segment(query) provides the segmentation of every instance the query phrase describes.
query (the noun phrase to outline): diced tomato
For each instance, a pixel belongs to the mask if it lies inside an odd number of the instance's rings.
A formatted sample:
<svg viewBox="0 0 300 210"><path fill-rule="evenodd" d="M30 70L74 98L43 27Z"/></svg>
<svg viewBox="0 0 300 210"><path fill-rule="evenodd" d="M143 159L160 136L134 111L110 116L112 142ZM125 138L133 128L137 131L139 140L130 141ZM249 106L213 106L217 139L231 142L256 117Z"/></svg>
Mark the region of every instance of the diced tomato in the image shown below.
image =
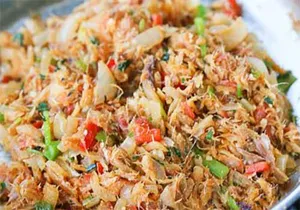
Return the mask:
<svg viewBox="0 0 300 210"><path fill-rule="evenodd" d="M91 148L96 142L95 138L100 129L97 125L91 122L89 122L86 126L86 131L87 133L84 139L84 140L85 141L80 143L80 148L83 150L87 150Z"/></svg>
<svg viewBox="0 0 300 210"><path fill-rule="evenodd" d="M155 141L162 141L162 138L160 129L155 128L151 128L151 126L148 121L144 118L139 118L135 121L136 125L136 126L134 130L135 139L137 144L150 143L148 142Z"/></svg>
<svg viewBox="0 0 300 210"><path fill-rule="evenodd" d="M270 168L269 164L267 162L263 161L264 162L258 162L250 165L246 165L245 173L248 174L250 174L260 172L268 171Z"/></svg>
<svg viewBox="0 0 300 210"><path fill-rule="evenodd" d="M107 63L107 65L109 69L113 69L115 67L116 63L114 59L112 58L110 58Z"/></svg>
<svg viewBox="0 0 300 210"><path fill-rule="evenodd" d="M259 108L258 106L254 112L254 117L257 123L258 123L264 118L268 115L267 114L264 106L259 106Z"/></svg>
<svg viewBox="0 0 300 210"><path fill-rule="evenodd" d="M104 170L102 165L100 164L102 163L98 163L96 164L97 168L97 172L100 174L103 174L103 170Z"/></svg>
<svg viewBox="0 0 300 210"><path fill-rule="evenodd" d="M5 75L4 77L3 75L2 82L2 83L7 84L5 83L9 83L13 78L10 76Z"/></svg>
<svg viewBox="0 0 300 210"><path fill-rule="evenodd" d="M80 84L77 88L78 91L81 92L83 91L83 84Z"/></svg>
<svg viewBox="0 0 300 210"><path fill-rule="evenodd" d="M49 72L53 73L55 71L56 67L53 65L49 65L49 66L48 68Z"/></svg>
<svg viewBox="0 0 300 210"><path fill-rule="evenodd" d="M161 14L153 14L152 16L153 26L160 25L164 24L163 23L163 19Z"/></svg>
<svg viewBox="0 0 300 210"><path fill-rule="evenodd" d="M237 0L227 0L227 4L225 4L224 12L228 15L234 18L239 17L237 16L241 16L241 9L240 5L235 1Z"/></svg>
<svg viewBox="0 0 300 210"><path fill-rule="evenodd" d="M228 87L236 88L237 86L236 82L231 81L227 80L223 80L219 82L220 85L225 86L230 86Z"/></svg>
<svg viewBox="0 0 300 210"><path fill-rule="evenodd" d="M43 121L42 120L38 120L34 122L33 125L35 128L40 129L42 127L43 123Z"/></svg>
<svg viewBox="0 0 300 210"><path fill-rule="evenodd" d="M64 109L66 110L64 110L66 115L71 115L73 113L75 106L74 108L74 104L71 104Z"/></svg>
<svg viewBox="0 0 300 210"><path fill-rule="evenodd" d="M122 131L127 130L128 126L128 122L126 120L122 115L118 120L119 128L120 126L121 130L124 130Z"/></svg>
<svg viewBox="0 0 300 210"><path fill-rule="evenodd" d="M194 112L191 107L186 103L188 102L184 102L183 104L184 114L185 114L191 118L191 119L195 119L195 117L196 117Z"/></svg>

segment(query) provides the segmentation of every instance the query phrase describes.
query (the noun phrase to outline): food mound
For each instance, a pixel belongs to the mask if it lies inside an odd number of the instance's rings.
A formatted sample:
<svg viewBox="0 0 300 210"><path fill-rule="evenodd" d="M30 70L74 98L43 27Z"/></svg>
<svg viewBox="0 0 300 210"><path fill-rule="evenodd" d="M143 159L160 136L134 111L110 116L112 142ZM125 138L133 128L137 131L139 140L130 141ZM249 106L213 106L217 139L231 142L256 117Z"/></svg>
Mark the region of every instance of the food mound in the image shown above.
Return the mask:
<svg viewBox="0 0 300 210"><path fill-rule="evenodd" d="M218 1L207 7L183 0L151 0L111 1L89 0L78 6L66 17L51 16L43 22L37 14L25 20L23 27L14 34L0 32L1 63L0 104L0 143L11 156L11 162L0 165L0 200L4 209L112 209L116 210L171 209L223 209L242 210L270 208L280 197L280 187L285 184L296 167L295 160L300 152L300 136L294 121L291 107L285 95L291 84L296 80L291 73L280 68L261 48L253 35L249 33L241 17L241 7L234 1Z"/></svg>

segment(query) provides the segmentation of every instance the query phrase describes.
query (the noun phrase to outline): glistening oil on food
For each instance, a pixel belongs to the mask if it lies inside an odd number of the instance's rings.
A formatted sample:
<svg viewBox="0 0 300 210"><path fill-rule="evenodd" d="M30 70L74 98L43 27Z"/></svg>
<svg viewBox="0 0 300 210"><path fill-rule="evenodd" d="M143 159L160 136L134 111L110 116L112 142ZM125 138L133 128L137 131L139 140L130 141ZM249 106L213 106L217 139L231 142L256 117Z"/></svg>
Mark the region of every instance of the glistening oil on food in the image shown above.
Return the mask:
<svg viewBox="0 0 300 210"><path fill-rule="evenodd" d="M253 34L249 33L241 16L242 10L235 0L216 1L208 7L183 0L139 0L123 1L89 0L74 9L72 13L65 17L51 16L46 21L35 15L25 21L23 27L13 34L4 31L0 33L0 143L11 156L12 162L0 165L0 200L4 209L98 209L132 210L155 209L269 209L281 196L280 189L289 179L296 167L296 161L300 151L300 139L290 105L285 94L296 79L291 73L281 68L266 54Z"/></svg>

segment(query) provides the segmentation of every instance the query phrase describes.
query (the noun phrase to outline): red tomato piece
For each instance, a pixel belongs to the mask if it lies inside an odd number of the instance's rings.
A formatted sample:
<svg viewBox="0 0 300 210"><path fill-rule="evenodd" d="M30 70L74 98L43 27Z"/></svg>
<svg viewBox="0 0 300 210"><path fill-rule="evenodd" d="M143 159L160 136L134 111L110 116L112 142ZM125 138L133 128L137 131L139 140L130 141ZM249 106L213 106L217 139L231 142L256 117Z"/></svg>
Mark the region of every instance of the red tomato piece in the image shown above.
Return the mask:
<svg viewBox="0 0 300 210"><path fill-rule="evenodd" d="M153 14L152 16L153 26L160 25L164 24L163 23L163 19L161 14Z"/></svg>
<svg viewBox="0 0 300 210"><path fill-rule="evenodd" d="M270 168L269 164L267 162L263 161L264 162L259 162L249 165L246 166L245 172L246 174L250 174L260 172L268 171Z"/></svg>
<svg viewBox="0 0 300 210"><path fill-rule="evenodd" d="M237 16L241 16L241 12L242 13L240 5L235 1L237 0L227 0L227 4L225 5L224 12L230 16L234 18L239 17Z"/></svg>
<svg viewBox="0 0 300 210"><path fill-rule="evenodd" d="M96 165L97 167L97 171L99 174L103 174L103 170L104 171L102 164L101 166L101 163L97 163Z"/></svg>
<svg viewBox="0 0 300 210"><path fill-rule="evenodd" d="M139 118L135 120L136 126L134 130L134 131L136 143L139 144L148 143L152 141L162 141L162 138L160 129L155 128L151 128L151 126L147 120L148 119L143 118Z"/></svg>
<svg viewBox="0 0 300 210"><path fill-rule="evenodd" d="M75 106L74 108L74 104L70 104L72 105L67 106L64 111L65 111L65 114L70 115L71 115L74 110Z"/></svg>
<svg viewBox="0 0 300 210"><path fill-rule="evenodd" d="M87 133L84 139L84 140L85 141L80 143L80 148L84 150L87 150L91 148L96 142L95 138L100 129L97 125L91 122L89 122L86 126L86 131Z"/></svg>
<svg viewBox="0 0 300 210"><path fill-rule="evenodd" d="M34 122L33 125L35 128L40 129L42 127L43 123L43 121L39 120L38 120Z"/></svg>
<svg viewBox="0 0 300 210"><path fill-rule="evenodd" d="M122 131L127 130L128 126L128 122L126 120L122 115L118 120L119 128L120 126L121 130L124 130Z"/></svg>
<svg viewBox="0 0 300 210"><path fill-rule="evenodd" d="M186 103L188 102L184 102L183 104L184 114L188 116L192 119L196 119L194 118L196 117L194 112L191 107Z"/></svg>
<svg viewBox="0 0 300 210"><path fill-rule="evenodd" d="M49 72L53 73L55 71L56 67L53 65L49 65L49 66L48 68Z"/></svg>
<svg viewBox="0 0 300 210"><path fill-rule="evenodd" d="M111 69L115 67L116 63L114 59L112 58L110 58L107 63L108 68Z"/></svg>
<svg viewBox="0 0 300 210"><path fill-rule="evenodd" d="M5 75L4 77L3 75L2 82L2 83L7 84L5 83L9 83L13 78L10 76Z"/></svg>

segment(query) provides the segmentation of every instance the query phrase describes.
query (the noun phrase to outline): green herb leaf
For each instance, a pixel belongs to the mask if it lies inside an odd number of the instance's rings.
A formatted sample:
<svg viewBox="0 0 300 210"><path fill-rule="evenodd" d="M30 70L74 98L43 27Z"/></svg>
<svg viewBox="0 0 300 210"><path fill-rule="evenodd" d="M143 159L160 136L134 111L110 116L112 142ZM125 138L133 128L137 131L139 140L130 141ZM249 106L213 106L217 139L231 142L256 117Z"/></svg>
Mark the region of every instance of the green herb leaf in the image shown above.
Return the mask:
<svg viewBox="0 0 300 210"><path fill-rule="evenodd" d="M96 169L97 165L96 164L92 164L87 167L86 168L86 172L89 172L95 169Z"/></svg>
<svg viewBox="0 0 300 210"><path fill-rule="evenodd" d="M18 33L14 35L13 40L13 41L17 43L21 46L23 46L24 42L24 35L22 33Z"/></svg>
<svg viewBox="0 0 300 210"><path fill-rule="evenodd" d="M199 156L203 157L204 156L204 152L201 150L196 146L193 147L193 152L194 152L196 157L201 157Z"/></svg>
<svg viewBox="0 0 300 210"><path fill-rule="evenodd" d="M122 72L125 71L130 64L132 62L129 60L127 60L118 64L118 70Z"/></svg>
<svg viewBox="0 0 300 210"><path fill-rule="evenodd" d="M4 123L5 122L5 118L3 113L0 112L0 123Z"/></svg>
<svg viewBox="0 0 300 210"><path fill-rule="evenodd" d="M294 77L290 71L287 71L286 73L278 75L277 79L278 85L278 89L282 92L286 94L293 83L297 80L296 77Z"/></svg>
<svg viewBox="0 0 300 210"><path fill-rule="evenodd" d="M268 104L273 105L273 100L269 97L268 96L264 98L264 101Z"/></svg>
<svg viewBox="0 0 300 210"><path fill-rule="evenodd" d="M194 23L196 30L197 34L202 36L204 35L205 27L205 22L203 18L197 17L194 19Z"/></svg>
<svg viewBox="0 0 300 210"><path fill-rule="evenodd" d="M144 31L145 27L145 20L143 19L141 19L138 26L139 30L139 32L140 32Z"/></svg>
<svg viewBox="0 0 300 210"><path fill-rule="evenodd" d="M230 210L239 210L240 208L237 204L233 197L229 196L227 202L227 204Z"/></svg>
<svg viewBox="0 0 300 210"><path fill-rule="evenodd" d="M38 201L34 206L35 210L52 210L54 209L52 205L49 203L45 201Z"/></svg>
<svg viewBox="0 0 300 210"><path fill-rule="evenodd" d="M201 5L200 4L197 8L197 12L196 17L199 17L204 19L205 21L206 17L207 9L205 6Z"/></svg>
<svg viewBox="0 0 300 210"><path fill-rule="evenodd" d="M237 84L237 93L236 91L237 96L239 99L243 97L242 92L242 88L240 84Z"/></svg>
<svg viewBox="0 0 300 210"><path fill-rule="evenodd" d="M58 141L52 141L49 143L46 142L46 147L44 152L44 156L49 160L53 160L53 161L59 156L60 152L57 147L60 142Z"/></svg>
<svg viewBox="0 0 300 210"><path fill-rule="evenodd" d="M104 142L105 144L107 137L106 133L102 130L103 131L98 132L95 138L96 138L96 140L100 142Z"/></svg>
<svg viewBox="0 0 300 210"><path fill-rule="evenodd" d="M38 111L41 112L45 111L49 111L49 108L47 103L46 102L43 102L39 103L39 104L37 108Z"/></svg>
<svg viewBox="0 0 300 210"><path fill-rule="evenodd" d="M134 161L138 160L139 156L137 155L133 155L132 158L133 162Z"/></svg>
<svg viewBox="0 0 300 210"><path fill-rule="evenodd" d="M213 130L209 130L206 135L206 139L210 141L212 140L213 136Z"/></svg>
<svg viewBox="0 0 300 210"><path fill-rule="evenodd" d="M91 38L90 36L90 42L94 45L99 46L100 44L100 42L97 37L92 36Z"/></svg>
<svg viewBox="0 0 300 210"><path fill-rule="evenodd" d="M204 57L206 56L207 52L207 47L204 43L204 45L200 45L201 56Z"/></svg>

